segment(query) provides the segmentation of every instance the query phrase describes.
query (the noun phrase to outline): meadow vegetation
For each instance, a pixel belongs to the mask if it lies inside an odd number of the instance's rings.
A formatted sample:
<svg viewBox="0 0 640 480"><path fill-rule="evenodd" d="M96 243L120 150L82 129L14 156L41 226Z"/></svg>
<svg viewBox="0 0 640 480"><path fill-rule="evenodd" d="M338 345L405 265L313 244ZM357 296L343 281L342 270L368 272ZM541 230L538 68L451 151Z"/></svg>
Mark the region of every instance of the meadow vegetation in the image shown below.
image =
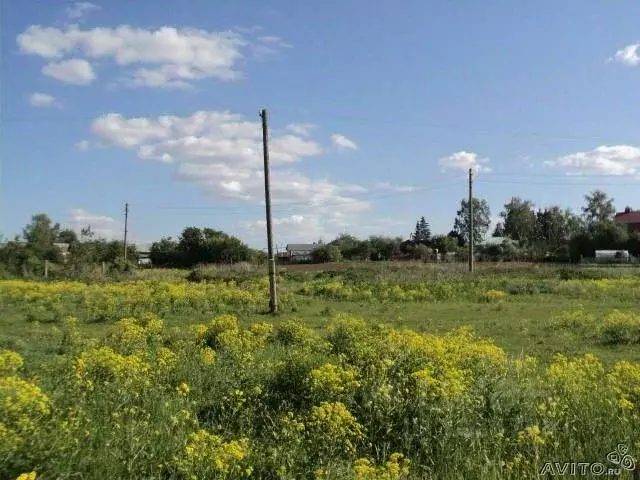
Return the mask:
<svg viewBox="0 0 640 480"><path fill-rule="evenodd" d="M21 280L0 280L0 478L43 479L72 478L219 479L260 478L361 479L536 478L545 462L607 462L607 454L623 443L636 458L640 449L640 315L638 307L640 277L635 269L480 268L474 279L445 268L419 264L379 265L333 271L281 271L282 313L276 317L266 316L268 283L260 273L246 267L242 273L210 268L197 275L169 270L134 274L119 282L36 282Z"/></svg>

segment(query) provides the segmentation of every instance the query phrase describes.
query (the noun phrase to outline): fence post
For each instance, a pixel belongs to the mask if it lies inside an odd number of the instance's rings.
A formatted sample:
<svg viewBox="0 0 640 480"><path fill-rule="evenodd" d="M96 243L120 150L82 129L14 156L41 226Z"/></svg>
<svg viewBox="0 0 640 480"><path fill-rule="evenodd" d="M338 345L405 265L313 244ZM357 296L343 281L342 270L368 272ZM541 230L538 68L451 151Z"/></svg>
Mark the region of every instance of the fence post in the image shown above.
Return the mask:
<svg viewBox="0 0 640 480"><path fill-rule="evenodd" d="M48 279L49 267L49 261L47 260L45 260L44 271L44 278L47 279Z"/></svg>

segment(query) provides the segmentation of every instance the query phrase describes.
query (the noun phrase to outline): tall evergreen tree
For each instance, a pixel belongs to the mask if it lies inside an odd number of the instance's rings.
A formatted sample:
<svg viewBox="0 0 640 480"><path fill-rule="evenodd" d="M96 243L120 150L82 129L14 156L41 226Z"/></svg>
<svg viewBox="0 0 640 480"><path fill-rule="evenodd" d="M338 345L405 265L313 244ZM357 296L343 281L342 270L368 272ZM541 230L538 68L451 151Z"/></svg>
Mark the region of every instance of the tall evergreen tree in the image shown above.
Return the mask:
<svg viewBox="0 0 640 480"><path fill-rule="evenodd" d="M414 243L427 245L431 239L431 235L430 226L423 215L416 223L415 231L412 235L412 240Z"/></svg>

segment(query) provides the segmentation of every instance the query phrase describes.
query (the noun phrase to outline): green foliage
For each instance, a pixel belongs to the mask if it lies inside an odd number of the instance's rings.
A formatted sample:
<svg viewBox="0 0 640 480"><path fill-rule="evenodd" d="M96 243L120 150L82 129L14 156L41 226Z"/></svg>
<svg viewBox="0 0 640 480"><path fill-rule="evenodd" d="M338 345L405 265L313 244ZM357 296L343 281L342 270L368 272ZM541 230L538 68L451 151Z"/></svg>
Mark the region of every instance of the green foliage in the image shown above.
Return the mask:
<svg viewBox="0 0 640 480"><path fill-rule="evenodd" d="M383 260L390 260L399 257L401 253L400 246L402 242L402 238L394 238L378 236L372 236L369 238L370 250L370 259L374 261Z"/></svg>
<svg viewBox="0 0 640 480"><path fill-rule="evenodd" d="M166 267L179 266L178 255L178 243L170 238L172 237L166 237L155 243L154 241L150 249L150 259L153 265L159 267Z"/></svg>
<svg viewBox="0 0 640 480"><path fill-rule="evenodd" d="M233 263L243 261L249 261L251 257L251 250L243 243L238 239L223 232L208 228L200 229L196 227L186 227L181 235L176 248L177 260L172 263L184 267L192 267L197 264L202 263Z"/></svg>
<svg viewBox="0 0 640 480"><path fill-rule="evenodd" d="M451 236L447 235L437 235L432 238L431 242L431 246L435 249L437 249L439 253L455 252L458 247L458 243L457 239Z"/></svg>
<svg viewBox="0 0 640 480"><path fill-rule="evenodd" d="M509 202L504 205L504 210L499 214L503 221L503 225L504 235L522 244L532 243L534 236L536 224L536 216L533 203L527 200L523 200L519 197L513 197Z"/></svg>
<svg viewBox="0 0 640 480"><path fill-rule="evenodd" d="M487 201L482 199L473 198L473 223L474 227L473 232L474 238L474 242L480 242L485 236L489 228L491 221L491 214L489 205ZM468 243L469 239L469 201L463 199L460 204L460 208L457 212L454 224L453 231L464 243Z"/></svg>
<svg viewBox="0 0 640 480"><path fill-rule="evenodd" d="M415 243L418 244L428 245L430 241L431 237L431 233L430 226L423 215L416 223L415 231L411 236L410 240Z"/></svg>
<svg viewBox="0 0 640 480"><path fill-rule="evenodd" d="M315 249L312 254L312 258L314 263L320 263L337 262L342 259L342 254L340 248L335 245L327 244L319 246Z"/></svg>
<svg viewBox="0 0 640 480"><path fill-rule="evenodd" d="M365 260L369 259L370 253L370 243L366 240L360 240L351 235L345 234L341 234L334 240L328 243L328 245L337 247L340 251L343 258L349 260Z"/></svg>
<svg viewBox="0 0 640 480"><path fill-rule="evenodd" d="M15 478L23 472L34 471L43 478L137 478L175 480L194 478L305 478L413 480L423 478L537 478L543 462L605 462L607 454L620 443L636 449L640 402L640 365L626 361L605 367L595 355L569 357L558 355L545 366L532 357L509 358L501 348L465 327L437 335L373 324L352 315L338 315L318 334L289 324L287 338L270 335L271 324L254 324L244 328L233 316L223 315L191 330L169 328L153 314L135 318L122 318L98 339L81 335L73 319L66 321L65 348L27 372L30 360L9 349L0 349L0 426L1 478ZM331 348L314 349L318 338Z"/></svg>
<svg viewBox="0 0 640 480"><path fill-rule="evenodd" d="M607 316L601 328L601 335L604 342L608 344L640 344L640 315L627 312L622 312L616 310Z"/></svg>
<svg viewBox="0 0 640 480"><path fill-rule="evenodd" d="M32 216L31 223L26 226L23 230L23 235L28 247L36 257L43 260L60 261L60 252L54 245L58 238L60 233L60 225L52 223L51 219L45 214L37 214Z"/></svg>
<svg viewBox="0 0 640 480"><path fill-rule="evenodd" d="M599 223L607 223L612 222L616 211L613 203L614 199L609 197L603 190L595 190L584 197L587 204L582 208L583 216L588 225Z"/></svg>

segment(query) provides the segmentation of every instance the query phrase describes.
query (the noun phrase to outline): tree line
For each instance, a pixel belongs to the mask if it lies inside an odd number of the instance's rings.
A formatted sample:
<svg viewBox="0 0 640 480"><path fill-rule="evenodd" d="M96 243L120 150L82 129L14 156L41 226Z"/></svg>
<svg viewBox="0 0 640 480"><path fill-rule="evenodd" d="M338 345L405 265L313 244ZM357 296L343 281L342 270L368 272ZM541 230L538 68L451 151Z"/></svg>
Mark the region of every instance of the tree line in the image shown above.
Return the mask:
<svg viewBox="0 0 640 480"><path fill-rule="evenodd" d="M614 221L615 213L614 200L601 190L596 190L584 196L584 204L579 215L557 205L537 209L532 201L513 196L505 205L499 214L500 219L491 236L501 238L501 242L482 243L489 233L491 221L491 211L486 200L473 198L473 233L479 257L492 260L579 262L583 257L593 257L597 249L627 250L634 256L640 255L640 232L633 232ZM97 238L89 225L79 232L62 228L45 214L40 213L33 216L20 235L0 247L0 267L8 273L22 275L41 274L45 260L58 264L64 264L66 271L80 273L91 265L103 263L111 270L129 270L139 258L134 245L127 245L127 262L124 261L124 245L122 241ZM469 202L463 198L456 213L451 231L447 234L433 235L425 215L418 219L410 238L377 236L361 239L344 233L327 243L321 242L313 253L313 262L358 261L375 261L399 259L430 259L436 254L456 254L457 259L466 259L469 236ZM244 261L265 260L265 254L249 247L239 239L224 232L210 228L186 227L176 239L165 237L151 245L150 260L154 266L186 268L205 263L232 263ZM68 244L66 255L55 243Z"/></svg>
<svg viewBox="0 0 640 480"><path fill-rule="evenodd" d="M593 258L596 250L627 250L634 256L640 256L640 232L628 230L627 226L616 223L614 200L601 190L596 190L584 196L584 203L579 214L556 205L537 209L532 201L513 196L504 206L499 215L500 219L490 236L503 240L484 243L491 225L491 212L487 200L473 198L473 235L477 254L481 259L496 260L579 262L583 258ZM314 261L362 260L421 259L433 258L435 254L455 253L458 260L467 258L470 227L469 201L462 199L451 230L447 235L432 235L429 223L424 216L417 220L413 233L407 238L371 237L365 240L360 240L350 235L341 235L314 252ZM625 211L632 211L630 206Z"/></svg>

